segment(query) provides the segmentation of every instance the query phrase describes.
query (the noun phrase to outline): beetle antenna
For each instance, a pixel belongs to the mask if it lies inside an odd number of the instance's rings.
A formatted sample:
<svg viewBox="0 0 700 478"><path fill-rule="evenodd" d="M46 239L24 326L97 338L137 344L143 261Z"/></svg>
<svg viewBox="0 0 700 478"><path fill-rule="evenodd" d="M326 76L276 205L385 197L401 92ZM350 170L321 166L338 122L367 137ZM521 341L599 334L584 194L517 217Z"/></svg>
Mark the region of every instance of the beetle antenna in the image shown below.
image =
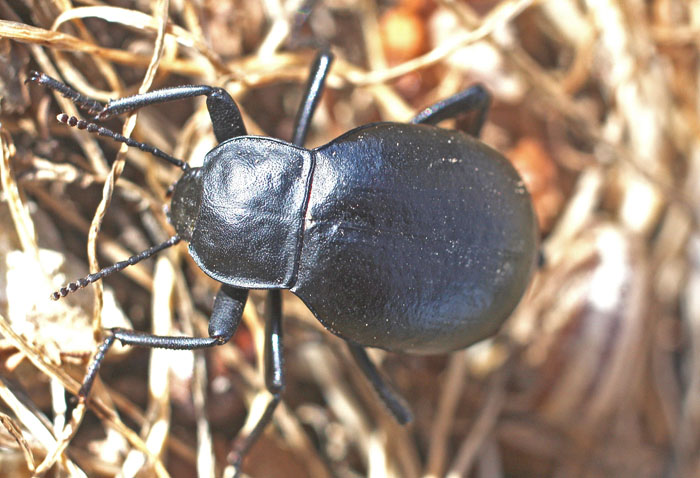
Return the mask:
<svg viewBox="0 0 700 478"><path fill-rule="evenodd" d="M118 142L124 143L131 147L135 147L167 161L183 170L189 169L189 165L183 161L172 156L153 146L139 142L91 122L86 121L63 113L56 116L58 121L67 125L73 127L103 136L109 137Z"/></svg>
<svg viewBox="0 0 700 478"><path fill-rule="evenodd" d="M51 299L55 301L67 295L111 274L122 270L128 266L133 265L159 252L176 244L181 240L178 235L174 235L164 242L139 253L139 254L132 256L126 260L118 262L101 270L98 272L87 276L70 283L51 294Z"/></svg>

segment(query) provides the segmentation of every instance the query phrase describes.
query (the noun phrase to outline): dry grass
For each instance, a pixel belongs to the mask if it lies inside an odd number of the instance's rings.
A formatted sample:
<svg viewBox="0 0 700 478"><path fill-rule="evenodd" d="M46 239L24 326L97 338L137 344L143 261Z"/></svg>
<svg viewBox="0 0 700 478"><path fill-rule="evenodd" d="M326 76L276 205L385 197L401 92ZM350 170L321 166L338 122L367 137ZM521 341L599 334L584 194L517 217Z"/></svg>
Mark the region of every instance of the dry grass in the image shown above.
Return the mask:
<svg viewBox="0 0 700 478"><path fill-rule="evenodd" d="M0 476L220 477L229 440L266 399L257 366L262 336L262 294L254 294L233 344L203 353L115 350L108 357L90 403L67 416L67 394L75 394L102 326L123 325L156 332L204 335L216 284L197 269L181 246L63 301L49 302L49 292L67 281L161 241L172 232L163 213L166 189L180 173L146 155L62 126L53 120L56 113L78 114L70 101L23 82L31 68L61 78L85 94L104 100L168 85L192 83L224 86L237 99L250 132L288 139L302 86L316 47L330 44L337 57L308 144L318 146L357 125L381 119L404 121L419 108L481 80L496 97L483 139L510 157L526 178L538 209L547 260L522 303L498 336L452 356L424 357L372 354L410 402L417 419L407 428L394 423L346 355L340 340L326 333L297 299L285 295L286 392L273 424L243 464L248 476L323 477L619 477L700 476L700 186L700 0L556 0L544 1L446 0L282 2L162 0L125 2L0 0L0 126L2 199L0 203L0 422ZM145 109L107 125L196 164L215 143L205 106L199 100Z"/></svg>

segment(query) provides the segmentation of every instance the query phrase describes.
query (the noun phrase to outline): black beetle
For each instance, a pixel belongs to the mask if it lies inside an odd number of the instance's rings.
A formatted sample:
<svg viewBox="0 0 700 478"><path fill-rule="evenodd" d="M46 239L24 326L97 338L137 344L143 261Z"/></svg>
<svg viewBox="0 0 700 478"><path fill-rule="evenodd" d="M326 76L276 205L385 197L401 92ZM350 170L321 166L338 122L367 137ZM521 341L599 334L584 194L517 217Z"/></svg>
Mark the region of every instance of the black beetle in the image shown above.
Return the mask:
<svg viewBox="0 0 700 478"><path fill-rule="evenodd" d="M112 101L105 107L45 75L34 73L30 79L58 91L101 119L152 104L204 94L219 145L207 154L202 167L194 168L154 148L76 118L59 115L60 121L134 145L181 166L185 172L172 191L170 218L177 234L165 243L64 287L54 295L54 300L183 239L189 242L189 252L202 270L222 284L210 319L209 338L161 337L123 329L110 330L85 379L79 396L86 398L99 365L114 340L137 346L192 349L227 343L238 326L249 289L271 289L266 330L266 385L273 398L252 432L236 441L229 460L237 471L242 457L268 422L283 390L280 289L288 289L301 298L326 329L346 340L354 357L398 421L407 422L411 414L383 381L364 350L365 346L410 353L444 353L466 347L494 333L517 305L526 288L537 261L538 235L531 199L519 175L502 155L477 140L490 103L489 95L479 84L425 109L408 124L384 122L361 126L312 151L301 147L333 57L325 51L317 56L296 123L293 144L265 137L248 136L236 104L223 89L206 86L175 87ZM476 113L468 134L433 126L439 122L469 112Z"/></svg>

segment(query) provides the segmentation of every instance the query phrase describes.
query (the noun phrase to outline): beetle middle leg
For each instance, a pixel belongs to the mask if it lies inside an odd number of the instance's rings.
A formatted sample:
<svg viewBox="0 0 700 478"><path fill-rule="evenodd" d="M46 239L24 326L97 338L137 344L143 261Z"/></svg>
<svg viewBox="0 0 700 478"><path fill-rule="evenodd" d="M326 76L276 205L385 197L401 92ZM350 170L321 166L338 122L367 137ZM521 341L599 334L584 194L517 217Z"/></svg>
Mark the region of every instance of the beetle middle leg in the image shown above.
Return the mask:
<svg viewBox="0 0 700 478"><path fill-rule="evenodd" d="M311 73L308 80L303 98L296 117L293 140L294 145L303 146L313 114L318 104L333 57L329 51L321 51L317 55L311 68ZM357 364L374 388L376 392L400 424L404 424L410 421L412 416L404 400L393 391L386 383L362 347L348 342L351 353ZM270 296L279 296L279 291L269 291ZM281 301L278 301L277 307L281 307ZM281 314L281 310L276 312Z"/></svg>
<svg viewBox="0 0 700 478"><path fill-rule="evenodd" d="M260 436L272 419L275 410L281 400L281 394L284 388L282 329L282 299L280 290L270 290L267 295L265 310L265 320L264 367L266 389L272 395L260 416L253 417L249 416L243 428L235 439L227 460L232 467L234 476L238 473L244 457ZM293 136L293 143L298 146L303 146L305 141L313 114L318 105L333 56L329 51L322 51L317 56L311 68L311 73L307 82L304 95L296 118Z"/></svg>
<svg viewBox="0 0 700 478"><path fill-rule="evenodd" d="M428 124L435 125L444 120L455 118L472 111L476 111L476 117L469 127L467 132L475 137L479 137L482 128L489 110L491 101L491 95L482 85L476 84L443 100L440 101L424 109L413 118L410 122L414 124Z"/></svg>
<svg viewBox="0 0 700 478"><path fill-rule="evenodd" d="M209 323L209 337L191 337L159 336L128 329L116 328L108 330L107 335L90 365L78 395L79 399L86 400L90 392L100 366L106 354L117 339L121 344L151 348L161 348L177 350L190 350L206 348L227 343L234 334L240 322L248 293L246 289L239 289L223 285L217 293Z"/></svg>
<svg viewBox="0 0 700 478"><path fill-rule="evenodd" d="M318 105L331 64L334 58L332 54L328 50L323 50L317 54L311 68L311 73L308 80L303 98L296 117L292 143L303 148L312 117Z"/></svg>
<svg viewBox="0 0 700 478"><path fill-rule="evenodd" d="M233 443L232 449L229 453L227 460L234 469L234 477L239 470L244 457L271 421L275 410L281 400L281 395L285 386L283 367L282 323L281 302L281 297L279 293L274 294L269 293L266 300L265 309L266 320L265 325L264 362L265 386L271 396L262 413L259 417L249 417Z"/></svg>

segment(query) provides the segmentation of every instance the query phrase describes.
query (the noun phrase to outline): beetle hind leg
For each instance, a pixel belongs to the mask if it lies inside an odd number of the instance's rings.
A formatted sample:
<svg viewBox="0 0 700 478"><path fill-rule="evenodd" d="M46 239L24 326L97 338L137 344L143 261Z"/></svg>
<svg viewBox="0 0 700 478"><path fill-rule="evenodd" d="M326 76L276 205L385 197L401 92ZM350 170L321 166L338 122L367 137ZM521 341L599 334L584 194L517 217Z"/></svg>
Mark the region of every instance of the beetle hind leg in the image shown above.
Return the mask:
<svg viewBox="0 0 700 478"><path fill-rule="evenodd" d="M475 118L467 129L468 133L475 137L479 137L482 128L489 110L491 102L491 95L482 85L476 84L443 100L440 101L424 109L413 118L410 122L414 124L428 124L435 125L443 120L455 118L473 111L475 112Z"/></svg>
<svg viewBox="0 0 700 478"><path fill-rule="evenodd" d="M348 342L349 349L353 357L361 370L370 382L378 395L395 418L399 424L406 424L412 420L412 414L404 399L396 393L391 388L382 377L376 367L367 354L364 347L354 344Z"/></svg>

